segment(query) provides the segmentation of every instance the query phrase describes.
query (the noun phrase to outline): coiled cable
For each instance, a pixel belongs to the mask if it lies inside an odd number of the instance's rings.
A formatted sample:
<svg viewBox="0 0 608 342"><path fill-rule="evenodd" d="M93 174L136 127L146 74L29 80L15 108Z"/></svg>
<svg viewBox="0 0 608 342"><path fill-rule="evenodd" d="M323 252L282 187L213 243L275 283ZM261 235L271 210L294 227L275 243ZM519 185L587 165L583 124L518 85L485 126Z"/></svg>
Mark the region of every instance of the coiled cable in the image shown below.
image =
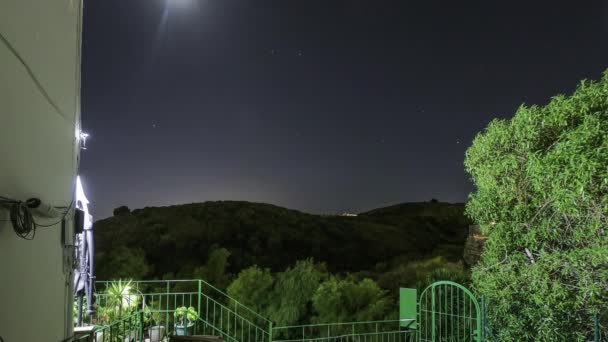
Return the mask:
<svg viewBox="0 0 608 342"><path fill-rule="evenodd" d="M0 206L5 206L9 211L9 215L10 221L17 236L26 240L33 240L35 236L37 227L51 227L56 225L63 221L73 205L73 200L61 216L61 219L56 222L49 224L40 224L36 222L31 212L27 202L20 201L1 196L0 197Z"/></svg>
<svg viewBox="0 0 608 342"><path fill-rule="evenodd" d="M25 202L15 200L0 196L0 204L8 208L10 221L17 236L26 240L31 240L35 237L36 229L36 223L30 211Z"/></svg>

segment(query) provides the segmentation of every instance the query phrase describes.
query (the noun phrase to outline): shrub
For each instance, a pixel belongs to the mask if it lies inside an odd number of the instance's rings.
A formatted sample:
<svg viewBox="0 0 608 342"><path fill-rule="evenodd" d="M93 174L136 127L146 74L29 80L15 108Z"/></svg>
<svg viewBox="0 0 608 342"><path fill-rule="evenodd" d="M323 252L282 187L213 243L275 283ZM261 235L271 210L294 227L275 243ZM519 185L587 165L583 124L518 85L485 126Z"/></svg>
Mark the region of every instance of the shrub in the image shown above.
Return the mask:
<svg viewBox="0 0 608 342"><path fill-rule="evenodd" d="M544 340L574 341L584 339L592 329L591 314L606 304L608 293L608 216L608 73L598 82L582 82L573 96L556 96L545 106L521 106L511 120L494 120L483 133L477 136L466 155L465 165L476 186L476 192L471 195L467 207L467 213L489 236L480 264L473 271L474 290L492 299L490 322L501 340Z"/></svg>

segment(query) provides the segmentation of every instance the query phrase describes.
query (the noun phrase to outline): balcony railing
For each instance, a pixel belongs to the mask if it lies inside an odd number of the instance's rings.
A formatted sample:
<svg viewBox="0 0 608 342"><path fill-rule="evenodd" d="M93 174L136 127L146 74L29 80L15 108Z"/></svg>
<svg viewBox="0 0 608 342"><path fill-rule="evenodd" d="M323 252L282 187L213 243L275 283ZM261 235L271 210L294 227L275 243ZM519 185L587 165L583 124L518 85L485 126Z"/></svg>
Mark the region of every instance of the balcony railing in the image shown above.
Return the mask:
<svg viewBox="0 0 608 342"><path fill-rule="evenodd" d="M403 329L400 326L401 320L384 320L380 321L353 322L343 323L339 323L317 324L279 327L273 329L274 342L362 342L411 342L415 341L415 331Z"/></svg>
<svg viewBox="0 0 608 342"><path fill-rule="evenodd" d="M107 281L96 281L96 288L99 293L95 295L97 314L86 319L87 324L101 325L96 331L104 336L117 336L114 331L118 331L117 324L127 325L131 323L131 319L137 319L136 314L141 316L142 331L145 324L152 326L154 321L157 325L162 325L168 333L175 333L177 320L174 315L175 311L181 307L194 307L198 317L187 329L191 329L190 333L217 336L227 341L243 341L262 342L271 341L272 323L267 319L215 287L202 280L153 280L151 281L133 281L129 283L130 291L123 294L124 298L119 298L119 308L116 308L116 297L106 291L113 282ZM120 322L110 322L104 315L110 307L115 316L119 311ZM121 318L126 314L129 318Z"/></svg>
<svg viewBox="0 0 608 342"><path fill-rule="evenodd" d="M161 325L168 336L176 334L179 327L175 312L180 307L193 307L197 318L181 329L189 329L190 334L211 335L230 342L309 342L378 342L383 341L408 342L417 340L417 331L402 328L402 321L396 320L317 324L274 327L272 322L215 287L202 280L154 280L129 282L130 291L117 301L116 293L105 291L116 283L103 281L95 283L97 290L95 306L98 314L88 318L86 323L97 326L92 336L77 341L114 342L142 342L151 335L147 328ZM589 333L589 339L595 341L606 341L606 328L598 313L593 318L593 329ZM484 326L484 335L487 341L492 341L496 332ZM108 313L112 316L109 320Z"/></svg>

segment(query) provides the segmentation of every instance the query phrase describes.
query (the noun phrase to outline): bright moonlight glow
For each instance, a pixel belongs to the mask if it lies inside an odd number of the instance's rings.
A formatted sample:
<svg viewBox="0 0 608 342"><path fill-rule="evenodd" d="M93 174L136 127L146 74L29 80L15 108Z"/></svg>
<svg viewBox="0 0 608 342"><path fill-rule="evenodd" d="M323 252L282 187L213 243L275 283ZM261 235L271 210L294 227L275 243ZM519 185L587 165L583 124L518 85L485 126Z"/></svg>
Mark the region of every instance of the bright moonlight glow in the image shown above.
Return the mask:
<svg viewBox="0 0 608 342"><path fill-rule="evenodd" d="M194 1L197 1L195 0L167 0L169 6L170 6L173 8L183 8L185 9L190 8L194 5Z"/></svg>

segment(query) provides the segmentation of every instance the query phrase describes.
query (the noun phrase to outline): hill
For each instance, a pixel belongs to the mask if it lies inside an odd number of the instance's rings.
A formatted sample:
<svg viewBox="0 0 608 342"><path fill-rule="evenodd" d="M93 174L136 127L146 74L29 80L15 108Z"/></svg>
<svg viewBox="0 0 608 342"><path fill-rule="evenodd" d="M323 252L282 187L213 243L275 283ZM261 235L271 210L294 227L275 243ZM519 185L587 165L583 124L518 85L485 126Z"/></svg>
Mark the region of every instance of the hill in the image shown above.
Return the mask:
<svg viewBox="0 0 608 342"><path fill-rule="evenodd" d="M336 273L375 272L391 269L407 262L440 255L449 261L460 261L469 223L463 214L465 205L435 202L407 203L373 210L354 216L325 216L309 214L268 204L233 201L220 201L160 207L149 207L130 211L126 208L117 209L113 217L95 222L96 260L98 280L121 277L164 278L172 277L191 278L199 268L209 262L210 251L225 248L230 255L225 266L227 272L234 274L254 264L276 271L282 271L299 260L310 258L325 263L328 271Z"/></svg>

